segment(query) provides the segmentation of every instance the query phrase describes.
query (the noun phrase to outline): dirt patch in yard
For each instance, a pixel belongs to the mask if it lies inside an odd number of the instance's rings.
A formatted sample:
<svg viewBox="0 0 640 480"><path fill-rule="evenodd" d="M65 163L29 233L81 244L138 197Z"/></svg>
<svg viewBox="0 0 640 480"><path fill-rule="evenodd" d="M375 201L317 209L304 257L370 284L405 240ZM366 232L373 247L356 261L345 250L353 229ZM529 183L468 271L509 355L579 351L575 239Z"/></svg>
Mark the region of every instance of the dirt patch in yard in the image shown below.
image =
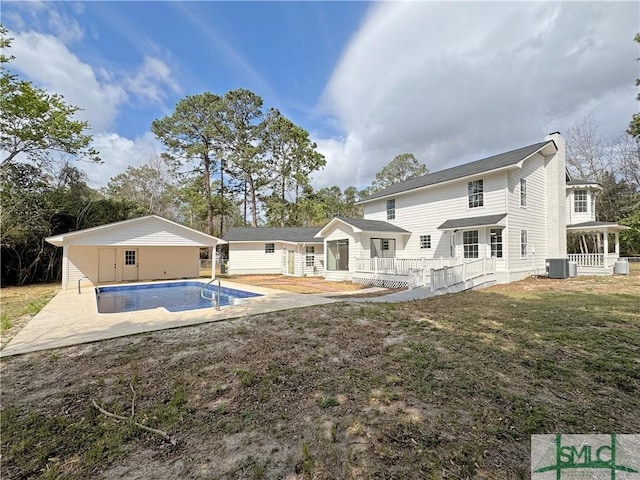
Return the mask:
<svg viewBox="0 0 640 480"><path fill-rule="evenodd" d="M503 480L530 477L530 435L535 433L640 432L640 276L636 269L630 277L611 277L605 289L600 278L548 282L531 279L509 285L399 304L336 304L247 317L238 320L158 332L4 359L0 365L2 377L2 472L7 478L188 479L350 479L363 478L488 479ZM129 417L133 408L136 422L168 432L179 441L175 447L153 434L103 416L92 407L92 399L114 413Z"/></svg>
<svg viewBox="0 0 640 480"><path fill-rule="evenodd" d="M288 291L297 293L306 294L330 293L362 290L363 286L350 282L335 282L316 277L298 277L279 275L241 275L224 277L233 282Z"/></svg>

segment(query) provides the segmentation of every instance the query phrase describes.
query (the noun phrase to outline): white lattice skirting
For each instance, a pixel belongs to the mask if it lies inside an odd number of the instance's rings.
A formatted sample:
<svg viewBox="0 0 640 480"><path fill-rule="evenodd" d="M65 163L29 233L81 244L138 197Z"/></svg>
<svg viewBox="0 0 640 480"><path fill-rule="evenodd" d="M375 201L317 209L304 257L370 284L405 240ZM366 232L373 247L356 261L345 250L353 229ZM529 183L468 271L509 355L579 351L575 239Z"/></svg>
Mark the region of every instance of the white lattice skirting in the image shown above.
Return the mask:
<svg viewBox="0 0 640 480"><path fill-rule="evenodd" d="M361 285L389 288L408 288L409 283L408 276L382 274L378 274L375 278L372 276L357 276L357 274L352 276L352 281Z"/></svg>

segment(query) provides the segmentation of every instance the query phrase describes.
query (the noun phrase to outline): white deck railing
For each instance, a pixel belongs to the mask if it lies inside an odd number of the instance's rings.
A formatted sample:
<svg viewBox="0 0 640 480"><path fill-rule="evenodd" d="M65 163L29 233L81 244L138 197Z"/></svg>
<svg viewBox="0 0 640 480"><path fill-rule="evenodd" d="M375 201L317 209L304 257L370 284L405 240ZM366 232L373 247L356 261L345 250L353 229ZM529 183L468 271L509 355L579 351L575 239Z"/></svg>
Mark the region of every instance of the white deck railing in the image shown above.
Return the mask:
<svg viewBox="0 0 640 480"><path fill-rule="evenodd" d="M567 259L571 262L575 262L578 266L583 267L609 267L613 266L618 259L617 255L607 254L609 255L599 254L569 254Z"/></svg>
<svg viewBox="0 0 640 480"><path fill-rule="evenodd" d="M485 275L495 273L495 258L484 258L466 261L453 257L454 258L420 259L374 258L357 258L357 270L352 279L358 283L382 286L407 287L411 289L423 286L430 285L433 290L437 290Z"/></svg>
<svg viewBox="0 0 640 480"><path fill-rule="evenodd" d="M400 275L408 275L410 270L415 269L422 269L439 268L446 266L454 265L460 263L459 258L434 258L430 259L424 258L380 258L376 257L372 258L356 258L356 272L380 273Z"/></svg>
<svg viewBox="0 0 640 480"><path fill-rule="evenodd" d="M495 258L482 258L457 265L440 268L433 268L430 272L430 279L429 283L432 291L446 288L452 285L485 275L495 273Z"/></svg>

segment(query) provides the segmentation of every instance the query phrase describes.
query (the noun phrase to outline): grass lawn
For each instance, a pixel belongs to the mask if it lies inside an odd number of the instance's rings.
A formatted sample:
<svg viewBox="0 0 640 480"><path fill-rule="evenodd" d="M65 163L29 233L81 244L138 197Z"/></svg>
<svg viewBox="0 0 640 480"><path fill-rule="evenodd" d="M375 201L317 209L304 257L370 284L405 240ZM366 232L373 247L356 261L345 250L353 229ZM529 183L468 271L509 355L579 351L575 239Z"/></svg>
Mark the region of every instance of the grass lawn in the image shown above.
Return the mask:
<svg viewBox="0 0 640 480"><path fill-rule="evenodd" d="M538 433L640 433L640 271L635 264L630 277L584 277L566 280L530 279L514 284L402 304L368 304L340 303L117 339L2 360L2 472L7 478L268 479L402 478L447 479L529 479L530 434ZM92 399L109 410L143 424L163 430L178 440L174 447L157 435L97 413Z"/></svg>

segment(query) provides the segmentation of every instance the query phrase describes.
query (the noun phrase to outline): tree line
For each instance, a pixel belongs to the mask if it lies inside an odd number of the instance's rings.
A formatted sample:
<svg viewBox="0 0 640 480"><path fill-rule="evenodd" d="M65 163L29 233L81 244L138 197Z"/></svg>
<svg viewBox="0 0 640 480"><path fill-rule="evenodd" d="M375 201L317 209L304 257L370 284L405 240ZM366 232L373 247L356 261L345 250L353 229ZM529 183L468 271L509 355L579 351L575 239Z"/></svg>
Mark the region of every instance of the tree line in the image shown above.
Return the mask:
<svg viewBox="0 0 640 480"><path fill-rule="evenodd" d="M87 132L89 125L74 118L78 108L67 104L61 96L47 92L9 72L6 67L13 57L4 55L11 45L6 30L0 26L0 110L0 148L6 156L0 161L1 285L57 281L61 274L61 251L45 242L45 237L150 214L156 214L216 236L222 236L232 226L321 226L335 216L358 217L362 215L358 200L398 182L428 173L428 168L409 153L399 154L377 173L371 184L362 191L353 186L342 189L337 186L315 189L311 182L313 174L325 166L326 161L307 131L285 117L276 108L265 108L261 97L247 90L239 89L219 95L208 92L180 99L171 115L152 121L151 130L167 149L162 155L152 157L143 165L130 167L110 179L105 187L96 190L87 185L85 173L73 161L101 162L97 152L91 148L92 137ZM602 139L591 119L573 127L567 138L567 165L574 177L598 181L605 188L598 198L598 220L621 222L634 228L622 234L623 253L640 255L640 129L635 115L625 135L615 139Z"/></svg>

